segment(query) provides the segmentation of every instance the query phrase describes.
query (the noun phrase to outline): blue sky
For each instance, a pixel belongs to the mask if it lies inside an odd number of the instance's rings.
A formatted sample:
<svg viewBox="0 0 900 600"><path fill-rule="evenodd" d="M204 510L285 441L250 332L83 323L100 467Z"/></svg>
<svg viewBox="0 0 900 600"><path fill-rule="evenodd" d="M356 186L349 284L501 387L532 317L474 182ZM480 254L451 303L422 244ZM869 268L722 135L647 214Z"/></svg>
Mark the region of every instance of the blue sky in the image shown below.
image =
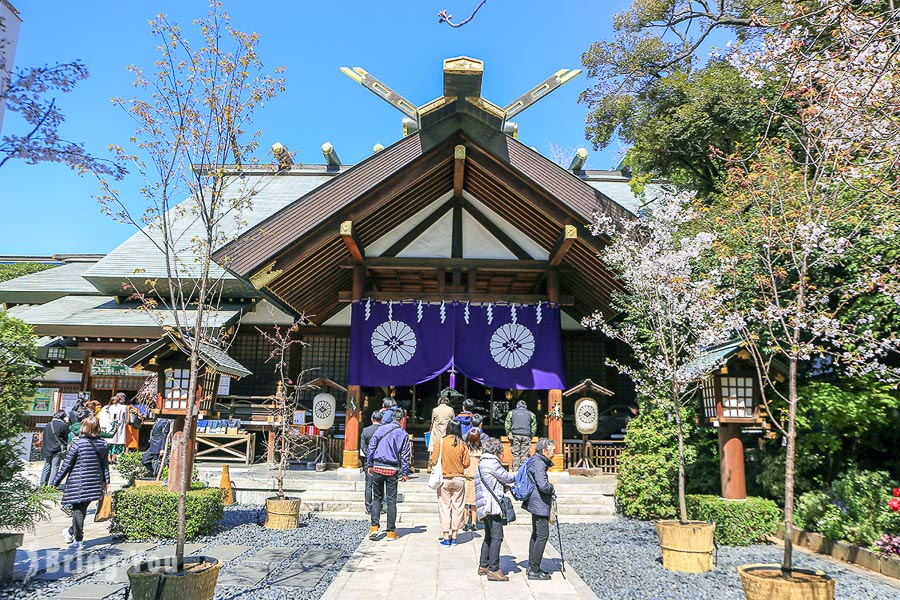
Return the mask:
<svg viewBox="0 0 900 600"><path fill-rule="evenodd" d="M338 71L341 66L361 66L419 106L440 95L442 59L465 54L485 61L483 96L503 106L561 68L580 68L581 55L593 41L609 37L612 14L631 4L626 0L604 1L489 0L473 22L458 30L437 23L436 13L445 8L459 19L478 3L474 0L400 0L325 2L257 2L230 0L224 4L236 28L261 34L260 54L267 67L286 66L287 91L258 112L255 124L263 133L261 141L264 150L277 140L298 151L300 162L322 163L321 144L330 140L346 164L356 163L370 154L374 143L391 144L401 137L401 114ZM207 2L194 0L157 2L13 0L23 19L15 63L19 67L82 59L92 76L57 101L67 118L61 130L64 138L83 142L93 154L105 155L108 144L125 144L135 128L129 118L109 102L113 96L132 97L132 77L124 69L131 63L150 70L156 57L155 42L150 36L147 20L161 11L188 28L192 19L206 14ZM32 166L11 162L0 169L0 254L33 254L108 252L134 231L101 215L93 195L99 192L97 182L58 165L43 164ZM577 103L578 94L590 83L583 74L517 117L520 140L548 155L550 143L573 148L584 145L585 107ZM614 168L621 151L616 145L602 152L591 151L587 168ZM7 133L19 125L8 112L2 125ZM141 181L128 178L119 189L137 189Z"/></svg>

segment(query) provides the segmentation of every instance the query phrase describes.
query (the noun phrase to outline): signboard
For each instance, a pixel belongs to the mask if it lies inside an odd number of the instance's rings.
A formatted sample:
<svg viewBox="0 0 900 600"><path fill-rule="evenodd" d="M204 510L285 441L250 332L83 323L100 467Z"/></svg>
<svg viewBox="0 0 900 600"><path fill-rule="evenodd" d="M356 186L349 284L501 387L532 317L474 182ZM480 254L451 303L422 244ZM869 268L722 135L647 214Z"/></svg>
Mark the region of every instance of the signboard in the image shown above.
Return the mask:
<svg viewBox="0 0 900 600"><path fill-rule="evenodd" d="M148 377L151 373L144 371L133 369L123 364L120 359L110 358L91 358L91 376L121 376Z"/></svg>
<svg viewBox="0 0 900 600"><path fill-rule="evenodd" d="M68 415L74 408L79 399L80 393L63 393L59 395L59 403L58 410L64 411Z"/></svg>
<svg viewBox="0 0 900 600"><path fill-rule="evenodd" d="M231 377L227 375L221 375L220 378L217 391L217 396L226 396L230 394L230 387Z"/></svg>
<svg viewBox="0 0 900 600"><path fill-rule="evenodd" d="M295 410L293 414L293 420L292 424L297 425L306 424L306 410Z"/></svg>
<svg viewBox="0 0 900 600"><path fill-rule="evenodd" d="M27 414L31 416L52 416L56 402L55 396L58 391L56 388L36 388L33 395L30 408Z"/></svg>

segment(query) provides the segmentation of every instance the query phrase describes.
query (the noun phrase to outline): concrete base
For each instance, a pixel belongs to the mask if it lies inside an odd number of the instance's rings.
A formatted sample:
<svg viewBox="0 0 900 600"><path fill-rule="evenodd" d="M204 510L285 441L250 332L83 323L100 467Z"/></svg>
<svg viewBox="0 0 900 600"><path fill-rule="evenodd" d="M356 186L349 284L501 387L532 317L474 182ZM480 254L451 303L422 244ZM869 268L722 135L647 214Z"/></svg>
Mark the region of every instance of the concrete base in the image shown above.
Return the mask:
<svg viewBox="0 0 900 600"><path fill-rule="evenodd" d="M350 468L341 466L335 471L339 474L351 474L355 473L358 474L361 472L360 467L352 467Z"/></svg>

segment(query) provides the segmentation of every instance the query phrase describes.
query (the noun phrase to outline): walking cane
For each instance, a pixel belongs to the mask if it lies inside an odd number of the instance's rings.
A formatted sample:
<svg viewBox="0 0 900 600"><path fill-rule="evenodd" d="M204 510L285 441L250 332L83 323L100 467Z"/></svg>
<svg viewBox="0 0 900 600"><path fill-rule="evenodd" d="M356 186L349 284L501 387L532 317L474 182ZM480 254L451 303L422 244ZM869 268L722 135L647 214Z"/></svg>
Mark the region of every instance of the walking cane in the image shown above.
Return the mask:
<svg viewBox="0 0 900 600"><path fill-rule="evenodd" d="M565 563L563 547L561 535L561 531L559 522L558 511L558 503L554 494L553 502L553 506L555 510L556 519L555 517L558 538L559 544L559 550L561 561L561 572L564 579L566 579L565 570Z"/></svg>

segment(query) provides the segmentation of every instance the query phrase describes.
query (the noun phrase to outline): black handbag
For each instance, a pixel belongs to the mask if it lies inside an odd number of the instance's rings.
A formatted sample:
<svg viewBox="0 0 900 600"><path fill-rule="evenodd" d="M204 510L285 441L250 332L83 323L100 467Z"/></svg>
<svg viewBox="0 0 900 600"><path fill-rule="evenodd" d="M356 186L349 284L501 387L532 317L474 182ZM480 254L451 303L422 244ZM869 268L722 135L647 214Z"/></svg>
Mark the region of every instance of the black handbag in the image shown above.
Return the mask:
<svg viewBox="0 0 900 600"><path fill-rule="evenodd" d="M516 519L516 514L511 499L504 494L500 497L497 496L486 482L481 469L481 465L479 464L478 470L482 480L482 487L486 489L497 502L500 508L501 512L500 518L501 524L506 525L515 521Z"/></svg>
<svg viewBox="0 0 900 600"><path fill-rule="evenodd" d="M128 425L135 428L140 428L142 425L142 419L139 413L135 410L129 410Z"/></svg>

